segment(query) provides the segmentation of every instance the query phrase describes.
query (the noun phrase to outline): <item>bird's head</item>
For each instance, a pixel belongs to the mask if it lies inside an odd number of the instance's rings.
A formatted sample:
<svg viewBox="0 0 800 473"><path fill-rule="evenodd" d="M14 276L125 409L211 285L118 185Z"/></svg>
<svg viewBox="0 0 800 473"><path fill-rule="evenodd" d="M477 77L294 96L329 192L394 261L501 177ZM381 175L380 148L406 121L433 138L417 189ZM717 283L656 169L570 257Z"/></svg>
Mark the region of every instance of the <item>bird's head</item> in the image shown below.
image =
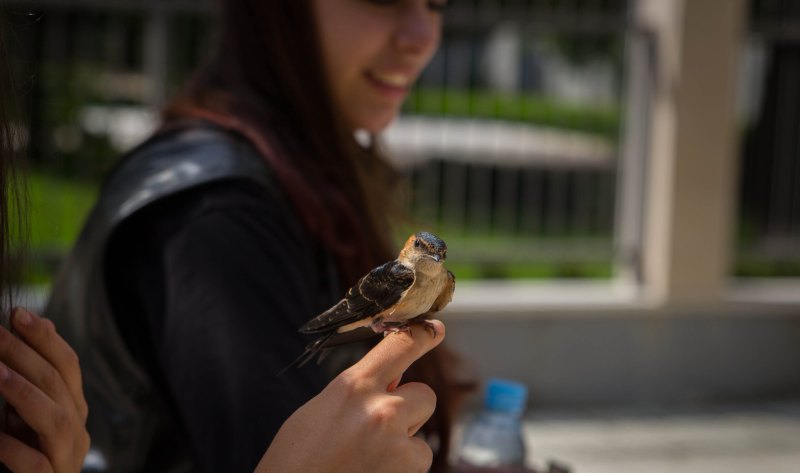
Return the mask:
<svg viewBox="0 0 800 473"><path fill-rule="evenodd" d="M419 265L426 266L440 265L445 261L447 253L447 247L444 241L435 235L427 232L417 232L409 237L399 255L399 260L408 266L414 267Z"/></svg>

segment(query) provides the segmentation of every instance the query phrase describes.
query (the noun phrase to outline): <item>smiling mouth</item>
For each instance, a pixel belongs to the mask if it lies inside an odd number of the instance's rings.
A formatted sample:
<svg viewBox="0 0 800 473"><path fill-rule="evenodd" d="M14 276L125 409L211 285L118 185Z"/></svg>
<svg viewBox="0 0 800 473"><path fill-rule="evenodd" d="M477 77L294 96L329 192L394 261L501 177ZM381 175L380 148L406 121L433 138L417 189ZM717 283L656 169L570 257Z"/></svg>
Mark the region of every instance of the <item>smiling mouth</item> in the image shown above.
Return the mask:
<svg viewBox="0 0 800 473"><path fill-rule="evenodd" d="M367 75L374 81L383 86L401 89L408 89L412 82L411 76L406 74L392 73L383 73L371 71Z"/></svg>

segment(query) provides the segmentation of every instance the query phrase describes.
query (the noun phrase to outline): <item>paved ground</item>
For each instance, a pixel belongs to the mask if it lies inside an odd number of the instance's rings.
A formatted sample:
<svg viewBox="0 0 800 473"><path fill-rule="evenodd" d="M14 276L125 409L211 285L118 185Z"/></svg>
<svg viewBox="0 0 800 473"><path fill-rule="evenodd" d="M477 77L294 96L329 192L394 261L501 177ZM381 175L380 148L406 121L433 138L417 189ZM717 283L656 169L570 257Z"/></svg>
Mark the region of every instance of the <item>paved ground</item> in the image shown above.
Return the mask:
<svg viewBox="0 0 800 473"><path fill-rule="evenodd" d="M532 466L543 469L549 459L555 459L570 466L575 473L800 473L800 403L778 404L698 410L591 412L558 412L531 413L526 422L526 435Z"/></svg>

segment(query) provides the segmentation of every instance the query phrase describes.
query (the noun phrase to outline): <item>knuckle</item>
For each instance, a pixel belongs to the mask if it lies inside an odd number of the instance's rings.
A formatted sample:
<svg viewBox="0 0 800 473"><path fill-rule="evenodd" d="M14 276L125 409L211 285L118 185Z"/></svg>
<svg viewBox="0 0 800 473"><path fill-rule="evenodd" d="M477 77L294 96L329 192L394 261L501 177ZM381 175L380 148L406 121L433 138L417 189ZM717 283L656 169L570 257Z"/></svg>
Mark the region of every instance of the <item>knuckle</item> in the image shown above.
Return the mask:
<svg viewBox="0 0 800 473"><path fill-rule="evenodd" d="M55 325L52 321L52 320L46 318L42 318L43 323L46 330L50 332L56 332Z"/></svg>
<svg viewBox="0 0 800 473"><path fill-rule="evenodd" d="M368 387L364 379L351 370L345 370L331 382L331 386L342 392L347 396L356 395L364 392Z"/></svg>
<svg viewBox="0 0 800 473"><path fill-rule="evenodd" d="M17 395L23 404L30 400L35 399L38 389L34 385L27 382L22 382L19 376L14 376L11 380L13 387L17 392Z"/></svg>
<svg viewBox="0 0 800 473"><path fill-rule="evenodd" d="M437 403L437 394L429 385L419 382L409 382L401 387L408 392L412 392L416 402L428 407L432 412Z"/></svg>
<svg viewBox="0 0 800 473"><path fill-rule="evenodd" d="M86 423L88 416L89 409L87 401L82 398L78 400L78 407L77 405L79 415L83 425Z"/></svg>
<svg viewBox="0 0 800 473"><path fill-rule="evenodd" d="M40 385L43 391L47 393L53 393L57 392L59 386L63 382L58 372L55 368L48 366L44 370L40 376Z"/></svg>
<svg viewBox="0 0 800 473"><path fill-rule="evenodd" d="M52 414L51 420L54 431L58 437L69 434L73 424L70 415L63 409L59 408L54 410Z"/></svg>
<svg viewBox="0 0 800 473"><path fill-rule="evenodd" d="M331 383L331 386L335 387L340 389L349 390L353 389L356 384L356 377L353 373L351 369L349 369L337 375Z"/></svg>
<svg viewBox="0 0 800 473"><path fill-rule="evenodd" d="M417 381L412 381L405 384L406 388L413 389L418 392L419 395L424 397L428 400L436 401L436 392L431 387L424 383Z"/></svg>
<svg viewBox="0 0 800 473"><path fill-rule="evenodd" d="M370 405L368 409L368 416L370 424L374 427L381 428L387 427L393 424L397 418L399 410L397 405L394 403L386 401L382 401L380 402L376 402Z"/></svg>
<svg viewBox="0 0 800 473"><path fill-rule="evenodd" d="M12 358L18 351L20 346L19 340L9 331L4 329L0 329L0 356L4 359Z"/></svg>
<svg viewBox="0 0 800 473"><path fill-rule="evenodd" d="M409 459L410 465L414 465L409 470L422 473L429 471L433 462L433 452L430 446L424 441L417 437L413 437L411 443L412 447L407 452Z"/></svg>
<svg viewBox="0 0 800 473"><path fill-rule="evenodd" d="M45 455L41 454L35 454L30 460L30 464L28 465L31 473L49 473L53 471L50 463L48 459Z"/></svg>
<svg viewBox="0 0 800 473"><path fill-rule="evenodd" d="M420 394L424 398L422 402L427 402L435 405L437 401L437 397L436 393L429 385L422 383L415 383L416 389L418 389Z"/></svg>
<svg viewBox="0 0 800 473"><path fill-rule="evenodd" d="M82 434L78 439L78 444L76 450L80 458L83 458L88 451L90 447L91 443L91 439L89 434L84 430Z"/></svg>
<svg viewBox="0 0 800 473"><path fill-rule="evenodd" d="M433 453L430 447L426 447L422 453L418 457L420 461L420 467L418 471L421 473L425 473L429 471L432 465L433 461Z"/></svg>
<svg viewBox="0 0 800 473"><path fill-rule="evenodd" d="M70 366L75 367L80 367L80 360L78 354L72 348L67 345L63 351L63 356L64 362Z"/></svg>
<svg viewBox="0 0 800 473"><path fill-rule="evenodd" d="M352 386L350 381L344 376L344 373L343 373L336 377L327 385L323 391L323 394L327 392L332 394L339 398L346 398L350 394L352 390Z"/></svg>
<svg viewBox="0 0 800 473"><path fill-rule="evenodd" d="M54 338L56 337L56 329L54 324L51 320L47 319L40 319L44 322L42 323L44 329L42 335L45 340L49 343L52 343Z"/></svg>

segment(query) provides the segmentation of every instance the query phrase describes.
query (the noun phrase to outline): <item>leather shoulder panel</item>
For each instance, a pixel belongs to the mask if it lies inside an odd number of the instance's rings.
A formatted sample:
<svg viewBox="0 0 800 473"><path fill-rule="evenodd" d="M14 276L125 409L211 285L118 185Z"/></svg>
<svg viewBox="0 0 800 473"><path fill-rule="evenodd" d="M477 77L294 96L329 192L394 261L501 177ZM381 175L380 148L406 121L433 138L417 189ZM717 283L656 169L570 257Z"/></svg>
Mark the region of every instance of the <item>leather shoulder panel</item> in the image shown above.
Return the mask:
<svg viewBox="0 0 800 473"><path fill-rule="evenodd" d="M224 179L244 179L254 181L267 187L274 186L267 164L245 140L223 130L208 126L184 129L153 139L121 158L120 162L107 179L96 209L99 219L112 227L146 205L168 195L200 185Z"/></svg>

